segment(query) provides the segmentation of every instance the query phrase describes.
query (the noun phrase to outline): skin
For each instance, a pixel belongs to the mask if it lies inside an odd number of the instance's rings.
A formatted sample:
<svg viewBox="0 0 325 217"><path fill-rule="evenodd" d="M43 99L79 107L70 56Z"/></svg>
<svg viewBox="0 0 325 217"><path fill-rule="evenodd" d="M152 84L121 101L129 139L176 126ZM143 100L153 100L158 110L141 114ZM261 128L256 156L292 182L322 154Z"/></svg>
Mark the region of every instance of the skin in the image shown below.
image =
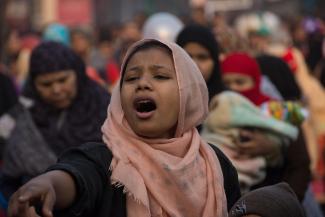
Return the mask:
<svg viewBox="0 0 325 217"><path fill-rule="evenodd" d="M42 74L36 77L34 82L36 89L40 96L43 101L59 109L63 109L67 108L71 105L77 94L77 80L76 73L70 69L66 71L61 71Z"/></svg>
<svg viewBox="0 0 325 217"><path fill-rule="evenodd" d="M123 78L123 85L121 89L121 101L125 116L130 126L137 135L148 138L170 138L174 136L176 126L179 113L179 95L177 79L172 57L162 48L150 48L138 52L132 56L126 68L125 74ZM134 101L139 97L150 98L154 100L157 107L150 118L140 118L137 113L134 107Z"/></svg>
<svg viewBox="0 0 325 217"><path fill-rule="evenodd" d="M228 74L223 74L222 77L224 84L231 90L238 92L245 91L250 89L254 87L255 84L253 79L249 76L237 73L226 73Z"/></svg>
<svg viewBox="0 0 325 217"><path fill-rule="evenodd" d="M211 57L209 50L207 49L203 46L198 43L194 42L188 42L184 47L185 50L191 57L195 62L199 68L206 82L207 81L208 81L211 76L214 67L214 63L212 58Z"/></svg>

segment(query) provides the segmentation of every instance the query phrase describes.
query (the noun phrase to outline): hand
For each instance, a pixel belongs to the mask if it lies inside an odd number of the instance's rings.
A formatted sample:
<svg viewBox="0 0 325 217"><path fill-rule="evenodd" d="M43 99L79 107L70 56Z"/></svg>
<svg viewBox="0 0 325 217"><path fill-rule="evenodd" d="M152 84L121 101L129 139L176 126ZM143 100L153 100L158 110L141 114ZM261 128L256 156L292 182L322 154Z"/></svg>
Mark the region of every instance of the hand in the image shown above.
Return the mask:
<svg viewBox="0 0 325 217"><path fill-rule="evenodd" d="M241 130L240 132L240 136L241 138L245 138L244 141L240 141L236 143L239 148L239 155L247 155L252 157L261 156L265 157L271 155L275 152L277 152L279 144L275 144L274 141L269 139L265 134L260 131L256 130L252 131L253 130Z"/></svg>
<svg viewBox="0 0 325 217"><path fill-rule="evenodd" d="M35 217L39 216L36 212L34 206L37 204L42 204L42 213L44 217L53 217L52 211L56 200L56 196L54 188L48 174L44 174L31 180L20 188L14 193L10 199L9 203L8 212L8 217Z"/></svg>

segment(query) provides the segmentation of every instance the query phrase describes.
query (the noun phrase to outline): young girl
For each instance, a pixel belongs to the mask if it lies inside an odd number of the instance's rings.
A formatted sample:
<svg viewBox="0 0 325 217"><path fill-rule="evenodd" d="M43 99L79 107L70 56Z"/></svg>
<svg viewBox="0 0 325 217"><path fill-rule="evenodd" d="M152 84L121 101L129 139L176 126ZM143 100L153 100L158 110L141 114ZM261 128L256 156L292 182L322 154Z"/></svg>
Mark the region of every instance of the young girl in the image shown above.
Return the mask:
<svg viewBox="0 0 325 217"><path fill-rule="evenodd" d="M120 82L113 91L111 103L108 109L108 116L102 128L105 144L90 143L65 153L60 159L58 163L53 166L44 174L35 178L19 189L12 197L9 206L9 216L25 216L35 214L34 204L42 204L42 214L48 217L52 216L53 207L59 211L55 216L173 216L177 217L184 216L196 217L207 216L227 216L227 211L240 196L236 171L226 157L217 149L210 146L202 140L196 128L206 117L208 110L208 96L206 84L199 70L186 52L176 45L148 39L140 41L131 47L122 66L122 76Z"/></svg>

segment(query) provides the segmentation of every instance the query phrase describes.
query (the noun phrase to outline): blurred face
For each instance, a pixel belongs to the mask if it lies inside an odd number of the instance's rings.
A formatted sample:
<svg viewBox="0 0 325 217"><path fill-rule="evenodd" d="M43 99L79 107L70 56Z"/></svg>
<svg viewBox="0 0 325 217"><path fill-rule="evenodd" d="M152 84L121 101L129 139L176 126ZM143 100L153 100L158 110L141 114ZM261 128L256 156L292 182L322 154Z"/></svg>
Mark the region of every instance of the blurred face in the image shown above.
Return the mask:
<svg viewBox="0 0 325 217"><path fill-rule="evenodd" d="M184 47L185 51L188 53L195 62L199 68L206 82L207 81L208 81L211 76L214 67L214 63L209 51L209 50L199 44L194 42L189 42L191 43L187 43Z"/></svg>
<svg viewBox="0 0 325 217"><path fill-rule="evenodd" d="M59 109L63 109L69 107L72 103L77 93L77 82L76 73L70 69L66 71L62 71L54 72L38 75L35 79L35 87L43 101Z"/></svg>
<svg viewBox="0 0 325 217"><path fill-rule="evenodd" d="M80 55L84 55L89 51L90 47L90 43L88 39L83 35L81 34L76 33L71 36L71 44L72 48L76 53Z"/></svg>
<svg viewBox="0 0 325 217"><path fill-rule="evenodd" d="M139 51L134 54L129 61L126 68L121 89L121 101L125 116L130 126L137 135L148 138L170 138L174 136L179 113L179 93L177 79L172 57L170 55L166 50L162 48L155 47Z"/></svg>
<svg viewBox="0 0 325 217"><path fill-rule="evenodd" d="M231 73L227 74L223 74L222 77L224 83L227 88L234 91L239 92L245 91L249 90L253 88L255 84L253 79L249 76L237 73Z"/></svg>

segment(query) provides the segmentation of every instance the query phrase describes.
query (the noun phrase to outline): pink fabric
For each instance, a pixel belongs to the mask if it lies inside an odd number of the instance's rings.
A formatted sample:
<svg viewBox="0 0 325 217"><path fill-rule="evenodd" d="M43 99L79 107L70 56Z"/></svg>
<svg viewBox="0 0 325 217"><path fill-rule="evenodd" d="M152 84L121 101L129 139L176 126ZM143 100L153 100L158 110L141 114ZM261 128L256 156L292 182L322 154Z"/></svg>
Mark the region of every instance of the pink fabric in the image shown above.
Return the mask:
<svg viewBox="0 0 325 217"><path fill-rule="evenodd" d="M120 99L120 81L113 91L111 102L108 108L108 116L102 128L104 141L113 154L113 159L110 166L112 171L111 183L124 186L124 190L128 194L127 201L127 211L128 217L139 216L151 216L196 217L227 216L226 199L223 184L223 178L220 164L211 147L203 141L195 127L204 120L208 112L208 94L205 82L198 68L185 51L175 44L162 42L169 47L172 52L179 87L180 103L180 108L175 138L168 139L145 139L136 135L132 130L124 117ZM137 48L155 40L147 39L138 42L130 48L124 60ZM121 72L127 67L123 63Z"/></svg>

